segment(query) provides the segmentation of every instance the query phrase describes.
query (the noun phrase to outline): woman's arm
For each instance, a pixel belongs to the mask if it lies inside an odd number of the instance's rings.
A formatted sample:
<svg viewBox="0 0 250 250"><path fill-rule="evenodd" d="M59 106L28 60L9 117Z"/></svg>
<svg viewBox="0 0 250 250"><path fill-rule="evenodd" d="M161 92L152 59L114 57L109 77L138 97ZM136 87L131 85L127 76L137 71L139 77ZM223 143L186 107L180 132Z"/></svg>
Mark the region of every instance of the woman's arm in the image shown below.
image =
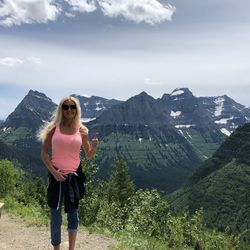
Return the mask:
<svg viewBox="0 0 250 250"><path fill-rule="evenodd" d="M53 134L55 129L53 129L47 136L43 144L42 143L41 158L42 160L50 172L55 178L58 181L65 181L66 179L63 174L56 170L53 165L49 156L49 149L51 148L52 142L51 144Z"/></svg>
<svg viewBox="0 0 250 250"><path fill-rule="evenodd" d="M98 137L97 139L97 135L96 134L92 140L91 139L91 144L89 143L88 134L86 133L82 133L82 147L85 153L86 157L88 160L92 159L96 151L96 148L99 142Z"/></svg>

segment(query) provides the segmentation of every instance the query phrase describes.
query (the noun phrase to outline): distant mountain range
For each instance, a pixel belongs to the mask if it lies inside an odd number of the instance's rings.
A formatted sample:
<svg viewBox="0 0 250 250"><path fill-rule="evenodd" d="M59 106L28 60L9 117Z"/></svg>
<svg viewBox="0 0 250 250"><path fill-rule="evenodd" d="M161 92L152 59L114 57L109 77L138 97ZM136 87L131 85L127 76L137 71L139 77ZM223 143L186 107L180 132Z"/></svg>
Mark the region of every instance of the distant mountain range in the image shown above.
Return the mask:
<svg viewBox="0 0 250 250"><path fill-rule="evenodd" d="M204 211L204 220L207 227L214 228L223 231L228 230L235 233L242 232L250 228L250 155L250 122L235 131L220 147L209 160L208 160L193 173L184 186L170 195L169 198L171 207L177 212L188 210L193 212L201 207Z"/></svg>
<svg viewBox="0 0 250 250"><path fill-rule="evenodd" d="M206 159L211 156L224 140L237 128L250 120L250 110L227 96L209 97L195 97L188 88L175 89L171 94L165 94L160 98L156 99L144 92L132 97L126 101L110 100L100 97L90 97L75 95L80 101L84 119L90 131L90 138L93 133L98 132L101 140L96 161L100 168L99 174L101 178L106 178L116 158L121 157L128 163L131 175L138 187L154 187L165 192L170 192L180 187L199 165ZM37 156L37 162L40 157L40 144L34 137L37 130L44 122L49 120L56 105L45 94L30 90L14 111L8 117L4 123L0 125L0 140L9 145L16 147L32 157Z"/></svg>
<svg viewBox="0 0 250 250"><path fill-rule="evenodd" d="M117 104L121 103L123 102L115 99L108 100L110 99L108 99L96 96L90 96L90 97L73 94L72 96L76 97L80 102L82 113L83 121L86 122L93 120L97 117L101 115L103 112L109 109L113 106Z"/></svg>

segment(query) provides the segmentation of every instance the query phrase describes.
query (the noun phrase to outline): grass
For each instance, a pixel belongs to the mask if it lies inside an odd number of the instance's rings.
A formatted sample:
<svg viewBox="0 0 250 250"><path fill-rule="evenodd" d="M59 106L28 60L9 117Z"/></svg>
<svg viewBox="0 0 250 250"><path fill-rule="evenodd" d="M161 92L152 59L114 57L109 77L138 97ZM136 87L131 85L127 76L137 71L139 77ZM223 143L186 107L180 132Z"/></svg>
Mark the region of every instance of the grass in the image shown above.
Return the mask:
<svg viewBox="0 0 250 250"><path fill-rule="evenodd" d="M27 206L19 203L13 198L9 196L7 196L4 201L5 205L4 209L5 209L7 213L20 217L30 224L38 226L48 226L49 224L49 218L50 217L46 216L46 211L43 211L40 206L32 205Z"/></svg>

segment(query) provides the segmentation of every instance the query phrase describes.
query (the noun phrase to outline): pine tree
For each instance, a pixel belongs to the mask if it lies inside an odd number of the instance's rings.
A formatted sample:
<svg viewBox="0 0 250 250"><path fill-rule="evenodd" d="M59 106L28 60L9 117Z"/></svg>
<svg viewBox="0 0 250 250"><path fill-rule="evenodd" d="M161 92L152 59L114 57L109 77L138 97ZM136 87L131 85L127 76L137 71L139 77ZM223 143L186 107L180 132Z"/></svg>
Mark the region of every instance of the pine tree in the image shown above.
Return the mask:
<svg viewBox="0 0 250 250"><path fill-rule="evenodd" d="M107 184L107 195L109 203L116 202L120 204L122 206L124 206L129 198L134 194L135 188L134 184L133 183L130 179L130 177L128 173L128 167L126 163L122 160L117 160L114 166L109 180Z"/></svg>

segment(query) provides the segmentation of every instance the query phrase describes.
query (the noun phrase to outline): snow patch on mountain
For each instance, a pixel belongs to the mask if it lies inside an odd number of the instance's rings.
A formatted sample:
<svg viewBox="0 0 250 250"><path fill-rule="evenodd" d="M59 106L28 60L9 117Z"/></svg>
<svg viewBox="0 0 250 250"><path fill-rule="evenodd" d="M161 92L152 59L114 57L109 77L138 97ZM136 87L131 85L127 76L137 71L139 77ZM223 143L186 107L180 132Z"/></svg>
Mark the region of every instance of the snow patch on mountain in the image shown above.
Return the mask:
<svg viewBox="0 0 250 250"><path fill-rule="evenodd" d="M170 95L171 96L175 96L180 95L184 93L184 91L179 89L177 89L173 91Z"/></svg>
<svg viewBox="0 0 250 250"><path fill-rule="evenodd" d="M81 94L83 95L79 95L87 98L91 98L92 97L86 94Z"/></svg>
<svg viewBox="0 0 250 250"><path fill-rule="evenodd" d="M102 103L100 102L96 102L96 106L98 106L94 109L97 111L104 110L106 109Z"/></svg>
<svg viewBox="0 0 250 250"><path fill-rule="evenodd" d="M228 136L232 135L230 134L232 133L225 128L221 128L220 131L224 134Z"/></svg>
<svg viewBox="0 0 250 250"><path fill-rule="evenodd" d="M178 132L179 130L180 134L182 134L184 136L183 132L181 132L183 131L179 129Z"/></svg>
<svg viewBox="0 0 250 250"><path fill-rule="evenodd" d="M188 128L193 127L196 125L194 124L189 124L187 125L175 125L175 128Z"/></svg>
<svg viewBox="0 0 250 250"><path fill-rule="evenodd" d="M214 121L214 123L219 124L227 124L228 121L234 119L234 117L229 117L231 118L223 118L219 120Z"/></svg>
<svg viewBox="0 0 250 250"><path fill-rule="evenodd" d="M187 130L186 132L190 139L192 139L192 137L188 132Z"/></svg>
<svg viewBox="0 0 250 250"><path fill-rule="evenodd" d="M219 97L215 99L214 102L216 104L215 109L214 116L220 116L222 113L224 107L224 103L225 99L223 97Z"/></svg>
<svg viewBox="0 0 250 250"><path fill-rule="evenodd" d="M172 111L171 109L170 117L171 115L174 119L181 115L181 111Z"/></svg>
<svg viewBox="0 0 250 250"><path fill-rule="evenodd" d="M84 123L87 123L96 119L96 117L92 117L94 118L83 118L80 120Z"/></svg>

